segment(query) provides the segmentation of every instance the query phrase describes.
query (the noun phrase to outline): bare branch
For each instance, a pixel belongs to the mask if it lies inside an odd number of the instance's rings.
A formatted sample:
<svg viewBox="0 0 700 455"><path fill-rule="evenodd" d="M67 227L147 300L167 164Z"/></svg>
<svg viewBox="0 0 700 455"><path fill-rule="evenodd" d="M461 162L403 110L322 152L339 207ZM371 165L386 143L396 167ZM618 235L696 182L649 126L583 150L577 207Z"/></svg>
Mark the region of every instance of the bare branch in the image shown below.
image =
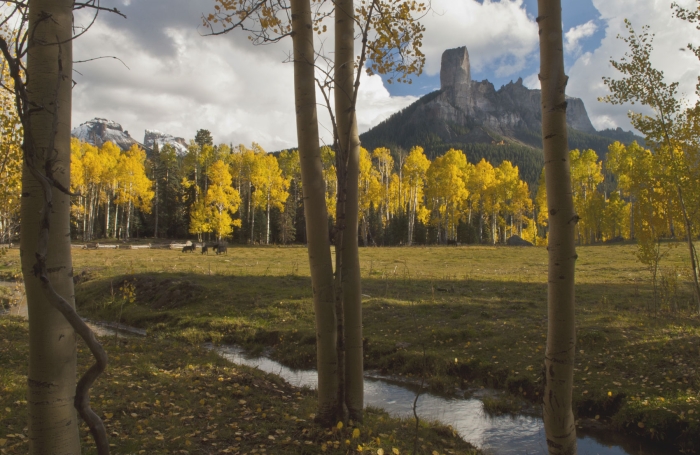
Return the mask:
<svg viewBox="0 0 700 455"><path fill-rule="evenodd" d="M121 63L128 69L130 70L130 68L126 65L124 61L119 58L115 56L99 56L101 57L97 57L83 60L73 61L73 64L80 63L84 63L106 58L118 60Z"/></svg>

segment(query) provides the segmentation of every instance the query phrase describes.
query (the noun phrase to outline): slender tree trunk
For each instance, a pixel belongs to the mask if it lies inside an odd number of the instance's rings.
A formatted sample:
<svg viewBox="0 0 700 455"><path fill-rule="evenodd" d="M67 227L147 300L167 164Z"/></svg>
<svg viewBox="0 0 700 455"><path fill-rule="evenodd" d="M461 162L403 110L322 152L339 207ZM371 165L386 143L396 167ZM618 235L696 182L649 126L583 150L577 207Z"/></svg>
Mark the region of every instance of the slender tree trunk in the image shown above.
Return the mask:
<svg viewBox="0 0 700 455"><path fill-rule="evenodd" d="M76 334L62 314L51 305L44 295L40 281L33 273L39 241L40 222L44 205L44 195L41 186L24 163L22 179L21 218L21 261L27 296L29 320L29 367L27 385L29 444L29 454L80 454L79 424L74 406L76 383ZM47 159L55 160L53 166L57 166L54 176L65 188L69 188L70 160L72 46L72 0L32 0L30 4L29 17L27 66L29 102L36 106L51 106L46 109L37 109L31 115L31 127L29 133L33 139L37 168L42 173ZM49 278L57 293L74 305L70 240L70 197L54 189L46 262ZM55 113L57 129L52 133ZM62 45L45 45L58 40ZM52 142L55 150L48 150Z"/></svg>
<svg viewBox="0 0 700 455"><path fill-rule="evenodd" d="M82 219L82 235L83 241L88 241L86 227L87 229L87 200L83 199L82 204L83 208Z"/></svg>
<svg viewBox="0 0 700 455"><path fill-rule="evenodd" d="M124 238L125 240L129 238L130 236L130 225L132 210L132 204L130 200L129 202L126 211L125 216L126 214L126 221Z"/></svg>
<svg viewBox="0 0 700 455"><path fill-rule="evenodd" d="M266 230L266 244L269 245L270 237L270 196L268 191L267 203L266 214L266 225L267 223Z"/></svg>
<svg viewBox="0 0 700 455"><path fill-rule="evenodd" d="M113 234L114 238L118 238L119 232L118 234L118 230L119 222L118 224L119 216L119 205L115 204L114 227Z"/></svg>
<svg viewBox="0 0 700 455"><path fill-rule="evenodd" d="M154 229L154 238L158 238L158 233L159 211L159 187L158 182L157 173L154 172L154 179L155 185L154 210L155 214Z"/></svg>
<svg viewBox="0 0 700 455"><path fill-rule="evenodd" d="M321 422L333 424L338 418L339 404L337 398L338 387L336 341L337 337L332 259L330 252L330 240L328 234L328 217L325 199L325 185L320 151L316 102L314 65L315 57L313 42L314 36L310 4L309 0L291 0L294 64L294 78L297 131L301 169L309 260L313 294L317 343L318 397L318 407L317 418Z"/></svg>
<svg viewBox="0 0 700 455"><path fill-rule="evenodd" d="M483 243L483 233L484 217L483 213L480 209L479 216L479 239L478 243Z"/></svg>
<svg viewBox="0 0 700 455"><path fill-rule="evenodd" d="M572 195L567 139L565 90L568 79L564 72L561 7L561 0L538 0L538 16L541 63L540 78L542 90L541 94L546 188L549 216L549 236L548 243L549 261L548 284L548 327L545 360L546 380L543 407L543 417L548 448L550 455L573 455L577 453L575 424L572 407L573 374L575 350L574 285L575 262L577 258L575 247L575 227L579 218L575 212Z"/></svg>
<svg viewBox="0 0 700 455"><path fill-rule="evenodd" d="M255 208L253 207L251 211L251 222L250 227L251 225L251 244L255 244L254 230L255 212Z"/></svg>
<svg viewBox="0 0 700 455"><path fill-rule="evenodd" d="M686 235L686 239L689 250L690 259L694 282L694 295L698 309L699 314L700 312L700 284L698 276L698 259L692 236L692 223L688 214L682 190L680 184L676 182L676 188L684 220Z"/></svg>
<svg viewBox="0 0 700 455"><path fill-rule="evenodd" d="M339 194L344 196L343 219L339 218L337 222L342 223L341 248L336 250L336 260L340 259L336 266L336 273L339 272L341 295L340 300L343 313L344 327L344 340L339 338L339 351L344 347L344 366L339 352L339 371L344 368L344 378L340 379L340 390L344 387L345 401L351 420L362 421L364 405L361 284L358 243L359 165L360 143L355 112L354 94L357 89L354 85L355 80L354 25L354 0L337 0L335 4L335 115L337 124L339 148L338 153L342 151L347 164L343 189L339 175Z"/></svg>
<svg viewBox="0 0 700 455"><path fill-rule="evenodd" d="M106 197L105 208L105 238L107 238L111 235L109 233L110 227L110 196L108 193Z"/></svg>

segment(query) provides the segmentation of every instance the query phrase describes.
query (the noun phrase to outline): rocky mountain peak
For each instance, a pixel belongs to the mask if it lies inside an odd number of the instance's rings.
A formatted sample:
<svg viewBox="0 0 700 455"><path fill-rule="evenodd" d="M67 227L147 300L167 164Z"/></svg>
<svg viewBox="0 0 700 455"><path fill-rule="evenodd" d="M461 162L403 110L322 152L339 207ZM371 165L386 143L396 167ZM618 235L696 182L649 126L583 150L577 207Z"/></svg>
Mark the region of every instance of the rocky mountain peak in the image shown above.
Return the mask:
<svg viewBox="0 0 700 455"><path fill-rule="evenodd" d="M172 135L155 130L145 130L144 140L144 144L147 148L152 149L157 145L160 151L166 145L172 146L178 156L185 156L188 152L188 145L185 139L180 137L175 137Z"/></svg>
<svg viewBox="0 0 700 455"><path fill-rule="evenodd" d="M466 46L445 50L442 55L440 77L442 90L452 87L467 86L471 84L470 64L468 51Z"/></svg>
<svg viewBox="0 0 700 455"><path fill-rule="evenodd" d="M95 118L76 127L71 131L71 135L83 141L99 147L106 142L112 142L125 151L129 149L134 145L143 146L129 135L128 131L124 131L121 125L113 121L102 118Z"/></svg>

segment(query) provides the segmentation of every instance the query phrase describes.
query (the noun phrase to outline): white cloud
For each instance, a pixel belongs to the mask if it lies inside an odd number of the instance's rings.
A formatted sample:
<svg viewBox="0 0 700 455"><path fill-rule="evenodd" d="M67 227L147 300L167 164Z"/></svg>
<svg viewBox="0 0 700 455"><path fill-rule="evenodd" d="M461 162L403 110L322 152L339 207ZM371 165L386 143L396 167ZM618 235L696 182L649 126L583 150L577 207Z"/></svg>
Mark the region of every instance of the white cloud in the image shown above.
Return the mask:
<svg viewBox="0 0 700 455"><path fill-rule="evenodd" d="M153 0L140 5L134 4L131 11L125 11L130 19L109 18L98 22L89 33L74 43L74 59L80 60L102 55L119 56L130 69L115 60L108 59L77 65L75 78L78 83L73 92L73 124L77 125L94 117L104 117L120 123L136 139L142 142L145 129L154 129L191 139L199 128L210 129L216 142L249 144L255 140L269 151L296 146L296 130L294 110L293 64L284 62L291 51L291 39L269 46L252 46L244 33L234 32L224 36L204 37L196 27L201 16L188 0ZM363 132L414 101L416 97L391 97L378 76L363 75L358 102L358 128ZM331 142L331 130L325 108L318 106L323 142ZM179 3L187 14L173 15L178 6L172 3ZM150 26L144 27L150 14L157 18ZM327 48L333 46L331 40L324 43Z"/></svg>
<svg viewBox="0 0 700 455"><path fill-rule="evenodd" d="M565 40L564 47L566 52L575 55L580 55L582 47L580 41L585 38L592 36L596 32L598 28L594 21L592 20L583 24L573 27L565 33Z"/></svg>
<svg viewBox="0 0 700 455"><path fill-rule="evenodd" d="M492 71L501 77L519 74L538 48L538 29L534 18L528 15L521 0L505 0L497 1L485 0L481 3L474 0L432 0L432 11L422 21L426 27L423 51L426 55L426 74L433 75L439 73L442 53L446 49L467 46L469 52L472 72Z"/></svg>
<svg viewBox="0 0 700 455"><path fill-rule="evenodd" d="M597 101L598 97L606 96L609 92L601 77L621 78L621 74L609 64L610 59L619 60L628 50L624 42L616 38L618 34L626 36L627 32L624 26L624 17L631 21L636 31L641 31L643 25L649 25L655 35L652 62L654 66L663 71L668 82L679 81L679 93L693 100L695 87L700 70L700 62L688 51L680 51L689 41L698 44L700 40L700 33L691 25L673 17L669 2L658 0L593 0L594 5L600 13L601 21L605 23L605 35L599 48L592 52L581 55L569 71L570 79L566 93L583 99L594 126L599 129L619 126L625 129L632 129L626 114L630 108L638 111L643 108L638 105L615 106ZM678 1L683 6L694 8L696 4L693 0Z"/></svg>

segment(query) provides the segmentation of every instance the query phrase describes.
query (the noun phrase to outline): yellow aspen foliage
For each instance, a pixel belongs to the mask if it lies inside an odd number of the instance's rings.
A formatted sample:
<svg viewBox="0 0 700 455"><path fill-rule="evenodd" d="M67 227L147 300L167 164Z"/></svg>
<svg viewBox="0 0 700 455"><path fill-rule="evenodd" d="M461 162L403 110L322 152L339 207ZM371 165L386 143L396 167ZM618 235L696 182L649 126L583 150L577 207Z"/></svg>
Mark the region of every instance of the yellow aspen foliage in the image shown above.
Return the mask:
<svg viewBox="0 0 700 455"><path fill-rule="evenodd" d="M321 156L323 168L323 174L326 186L325 190L327 211L330 218L334 221L335 217L337 201L337 179L335 161L335 153L329 146L323 146L321 149Z"/></svg>
<svg viewBox="0 0 700 455"><path fill-rule="evenodd" d="M545 173L544 168L543 168L538 181L538 187L535 198L536 216L536 221L538 225L545 229L547 228L548 224L548 211L546 194Z"/></svg>
<svg viewBox="0 0 700 455"><path fill-rule="evenodd" d="M23 135L21 124L16 112L14 101L10 91L3 90L0 94L0 101L2 108L0 112L0 132L2 139L0 143L0 244L8 243L11 238L19 227L19 215L21 187L22 150L21 146ZM2 78L5 84L11 84L6 64L2 70Z"/></svg>
<svg viewBox="0 0 700 455"><path fill-rule="evenodd" d="M464 210L469 193L468 184L472 171L464 153L458 150L450 149L446 154L435 159L431 164L426 173L427 183L426 196L434 217L433 221L441 235L441 241L456 239L456 228Z"/></svg>
<svg viewBox="0 0 700 455"><path fill-rule="evenodd" d="M270 210L273 206L283 212L284 204L288 197L289 180L283 177L277 159L272 155L266 153L261 149L255 155L257 161L251 176L251 181L255 188L253 195L253 206L266 211L267 228L266 229L266 243L269 244L270 234Z"/></svg>
<svg viewBox="0 0 700 455"><path fill-rule="evenodd" d="M145 164L146 156L145 152L136 145L133 145L128 151L119 157L118 164L117 173L120 186L117 192L116 204L125 205L130 204L138 208L145 213L150 213L151 209L151 201L154 197L154 193L152 189L152 181L147 178L145 171Z"/></svg>
<svg viewBox="0 0 700 455"><path fill-rule="evenodd" d="M210 232L212 231L210 215L211 215L211 208L207 207L205 198L201 198L193 204L190 211L190 217L189 232L193 234L197 234L200 239L203 233Z"/></svg>
<svg viewBox="0 0 700 455"><path fill-rule="evenodd" d="M209 180L209 186L206 194L203 200L203 207L196 207L193 213L193 217L199 217L197 230L201 230L206 227L208 227L215 233L218 240L229 236L233 231L233 226L241 226L241 220L233 220L231 214L237 210L241 202L239 193L236 189L232 187L232 177L227 166L222 159L214 162L208 167L207 176ZM209 214L206 213L208 208Z"/></svg>
<svg viewBox="0 0 700 455"><path fill-rule="evenodd" d="M430 162L427 158L422 147L413 147L406 158L403 165L402 170L403 185L407 193L408 219L408 245L412 244L414 239L415 223L416 219L422 223L427 223L429 215L429 211L424 207L424 189L426 181L426 175L427 171L430 166Z"/></svg>
<svg viewBox="0 0 700 455"><path fill-rule="evenodd" d="M577 232L579 244L590 243L599 240L599 236L604 207L604 197L598 190L599 185L603 182L602 165L595 151L589 149L582 151L575 149L569 152L573 198L575 210L579 217L577 225Z"/></svg>
<svg viewBox="0 0 700 455"><path fill-rule="evenodd" d="M470 204L477 213L479 218L479 233L478 235L479 241L483 241L483 228L484 222L493 209L493 195L497 183L495 170L491 164L483 158L475 167L473 175L469 182L469 189L473 196L470 201Z"/></svg>
<svg viewBox="0 0 700 455"><path fill-rule="evenodd" d="M372 206L377 207L381 204L381 185L379 172L374 168L370 154L365 148L361 147L359 159L359 177L358 194L360 231L362 236L364 245L367 246L368 242L369 217Z"/></svg>
<svg viewBox="0 0 700 455"><path fill-rule="evenodd" d="M384 147L381 147L374 150L372 155L376 162L377 169L380 177L381 191L380 200L381 198L381 203L378 208L382 216L382 220L384 224L388 223L392 213L393 213L390 208L390 187L394 161L389 149Z"/></svg>

